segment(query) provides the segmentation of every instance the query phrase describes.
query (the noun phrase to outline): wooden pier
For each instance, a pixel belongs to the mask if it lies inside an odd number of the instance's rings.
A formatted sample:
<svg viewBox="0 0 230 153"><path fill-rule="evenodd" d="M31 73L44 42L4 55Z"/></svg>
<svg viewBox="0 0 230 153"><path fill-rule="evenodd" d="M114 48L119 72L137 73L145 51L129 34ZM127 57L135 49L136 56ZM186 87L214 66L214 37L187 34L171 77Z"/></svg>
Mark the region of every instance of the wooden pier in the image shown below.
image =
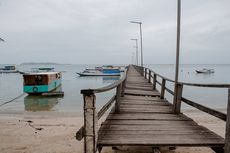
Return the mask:
<svg viewBox="0 0 230 153"><path fill-rule="evenodd" d="M146 68L134 66L130 66L123 78L115 83L103 88L82 90L81 92L84 98L84 125L77 133L77 139L80 140L84 137L84 153L93 153L100 152L104 146L118 147L121 146L150 146L156 148L164 146L180 146L199 147L203 146L212 148L217 153L230 153L229 131L230 129L229 119L227 115L199 104L191 101L182 96L183 86L186 85L190 86L228 88L228 85L207 85L183 83L179 82L176 86L175 92L176 94L166 86L166 82L174 82L174 81L164 77ZM198 124L190 118L180 112L181 103L182 101L196 108L221 119L227 121L226 128L226 139L223 138L206 128ZM116 88L116 93L102 108L97 114L96 106L96 98L95 94L111 90ZM112 105L114 101L115 103L105 120L98 129L98 121ZM174 101L171 103L165 99L165 92L168 92L174 96ZM160 92L156 89L158 83L160 86Z"/></svg>

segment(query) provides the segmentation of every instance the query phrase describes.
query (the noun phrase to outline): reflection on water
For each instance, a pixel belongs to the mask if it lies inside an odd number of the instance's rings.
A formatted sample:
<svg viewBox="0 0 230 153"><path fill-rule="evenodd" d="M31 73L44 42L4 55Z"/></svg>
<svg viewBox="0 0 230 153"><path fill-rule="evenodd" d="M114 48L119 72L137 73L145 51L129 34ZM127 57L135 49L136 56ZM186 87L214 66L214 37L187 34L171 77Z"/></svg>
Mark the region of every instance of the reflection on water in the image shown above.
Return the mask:
<svg viewBox="0 0 230 153"><path fill-rule="evenodd" d="M114 82L119 80L120 78L120 76L103 76L102 81L103 79L103 83L114 83Z"/></svg>
<svg viewBox="0 0 230 153"><path fill-rule="evenodd" d="M48 111L52 109L58 102L58 98L54 97L47 97L41 96L29 95L24 98L24 100L25 110L28 111Z"/></svg>
<svg viewBox="0 0 230 153"><path fill-rule="evenodd" d="M209 79L214 77L214 73L196 73L196 77L198 78L205 79L203 80L208 79Z"/></svg>
<svg viewBox="0 0 230 153"><path fill-rule="evenodd" d="M58 103L60 98L56 96L50 96L52 97L47 96L37 95L29 95L25 97L24 98L24 102L25 110L28 111L48 111L52 110L53 107ZM54 92L61 91L62 91L62 86L61 86L57 88Z"/></svg>

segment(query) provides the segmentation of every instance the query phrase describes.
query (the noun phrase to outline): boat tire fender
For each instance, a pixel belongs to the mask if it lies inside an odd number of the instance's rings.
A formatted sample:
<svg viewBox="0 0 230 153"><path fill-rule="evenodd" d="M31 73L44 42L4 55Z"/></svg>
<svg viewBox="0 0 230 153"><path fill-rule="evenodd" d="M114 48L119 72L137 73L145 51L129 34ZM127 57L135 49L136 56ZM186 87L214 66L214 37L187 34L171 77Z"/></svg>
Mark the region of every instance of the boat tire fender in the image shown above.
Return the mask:
<svg viewBox="0 0 230 153"><path fill-rule="evenodd" d="M38 92L38 88L37 87L33 87L33 92Z"/></svg>

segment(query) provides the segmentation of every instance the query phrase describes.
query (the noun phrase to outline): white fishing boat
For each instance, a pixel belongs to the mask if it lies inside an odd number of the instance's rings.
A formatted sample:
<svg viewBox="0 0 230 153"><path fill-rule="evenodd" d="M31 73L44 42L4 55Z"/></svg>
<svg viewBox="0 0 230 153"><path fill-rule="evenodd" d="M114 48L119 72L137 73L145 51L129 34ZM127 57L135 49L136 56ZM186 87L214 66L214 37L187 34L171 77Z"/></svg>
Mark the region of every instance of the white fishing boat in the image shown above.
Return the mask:
<svg viewBox="0 0 230 153"><path fill-rule="evenodd" d="M80 72L75 72L80 76L120 76L120 69L114 68L103 68L101 69L98 68L94 69L87 69L82 72L78 73Z"/></svg>
<svg viewBox="0 0 230 153"><path fill-rule="evenodd" d="M201 70L196 70L196 73L214 73L215 72L214 69L208 69L204 68Z"/></svg>

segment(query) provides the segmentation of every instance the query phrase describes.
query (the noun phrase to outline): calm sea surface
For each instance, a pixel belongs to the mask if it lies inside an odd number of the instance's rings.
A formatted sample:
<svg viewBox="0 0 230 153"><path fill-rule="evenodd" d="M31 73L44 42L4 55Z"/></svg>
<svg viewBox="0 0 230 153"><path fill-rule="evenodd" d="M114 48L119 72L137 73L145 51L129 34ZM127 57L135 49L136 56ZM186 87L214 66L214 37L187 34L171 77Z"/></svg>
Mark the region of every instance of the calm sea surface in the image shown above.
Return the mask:
<svg viewBox="0 0 230 153"><path fill-rule="evenodd" d="M63 71L62 83L61 87L65 94L63 98L48 97L30 96L26 94L10 103L0 106L0 113L5 113L9 114L18 113L33 112L44 111L47 113L51 112L66 113L82 114L83 110L83 99L80 93L81 89L93 88L97 88L102 87L114 82L120 78L118 77L79 77L75 72L80 72L87 68L93 68L99 65L30 65L20 65L16 67L22 71L29 71L35 67L54 67L58 71ZM196 83L226 83L230 84L230 65L180 65L180 75L179 79L180 81ZM183 96L190 99L198 102L201 104L214 108L226 108L227 102L227 89L216 89L193 87L184 87ZM21 74L0 74L0 105L22 94L23 92L23 79ZM174 75L175 67L172 65L146 65L151 69L160 74L169 78L174 79ZM97 107L100 108L114 93L115 95L115 90L101 94L97 94L97 100L96 98ZM210 68L215 69L215 73L211 74L196 74L194 70L203 68ZM167 98L172 101L172 97L167 93ZM172 88L172 84L168 84L169 87ZM186 109L187 109L187 106L182 106Z"/></svg>

